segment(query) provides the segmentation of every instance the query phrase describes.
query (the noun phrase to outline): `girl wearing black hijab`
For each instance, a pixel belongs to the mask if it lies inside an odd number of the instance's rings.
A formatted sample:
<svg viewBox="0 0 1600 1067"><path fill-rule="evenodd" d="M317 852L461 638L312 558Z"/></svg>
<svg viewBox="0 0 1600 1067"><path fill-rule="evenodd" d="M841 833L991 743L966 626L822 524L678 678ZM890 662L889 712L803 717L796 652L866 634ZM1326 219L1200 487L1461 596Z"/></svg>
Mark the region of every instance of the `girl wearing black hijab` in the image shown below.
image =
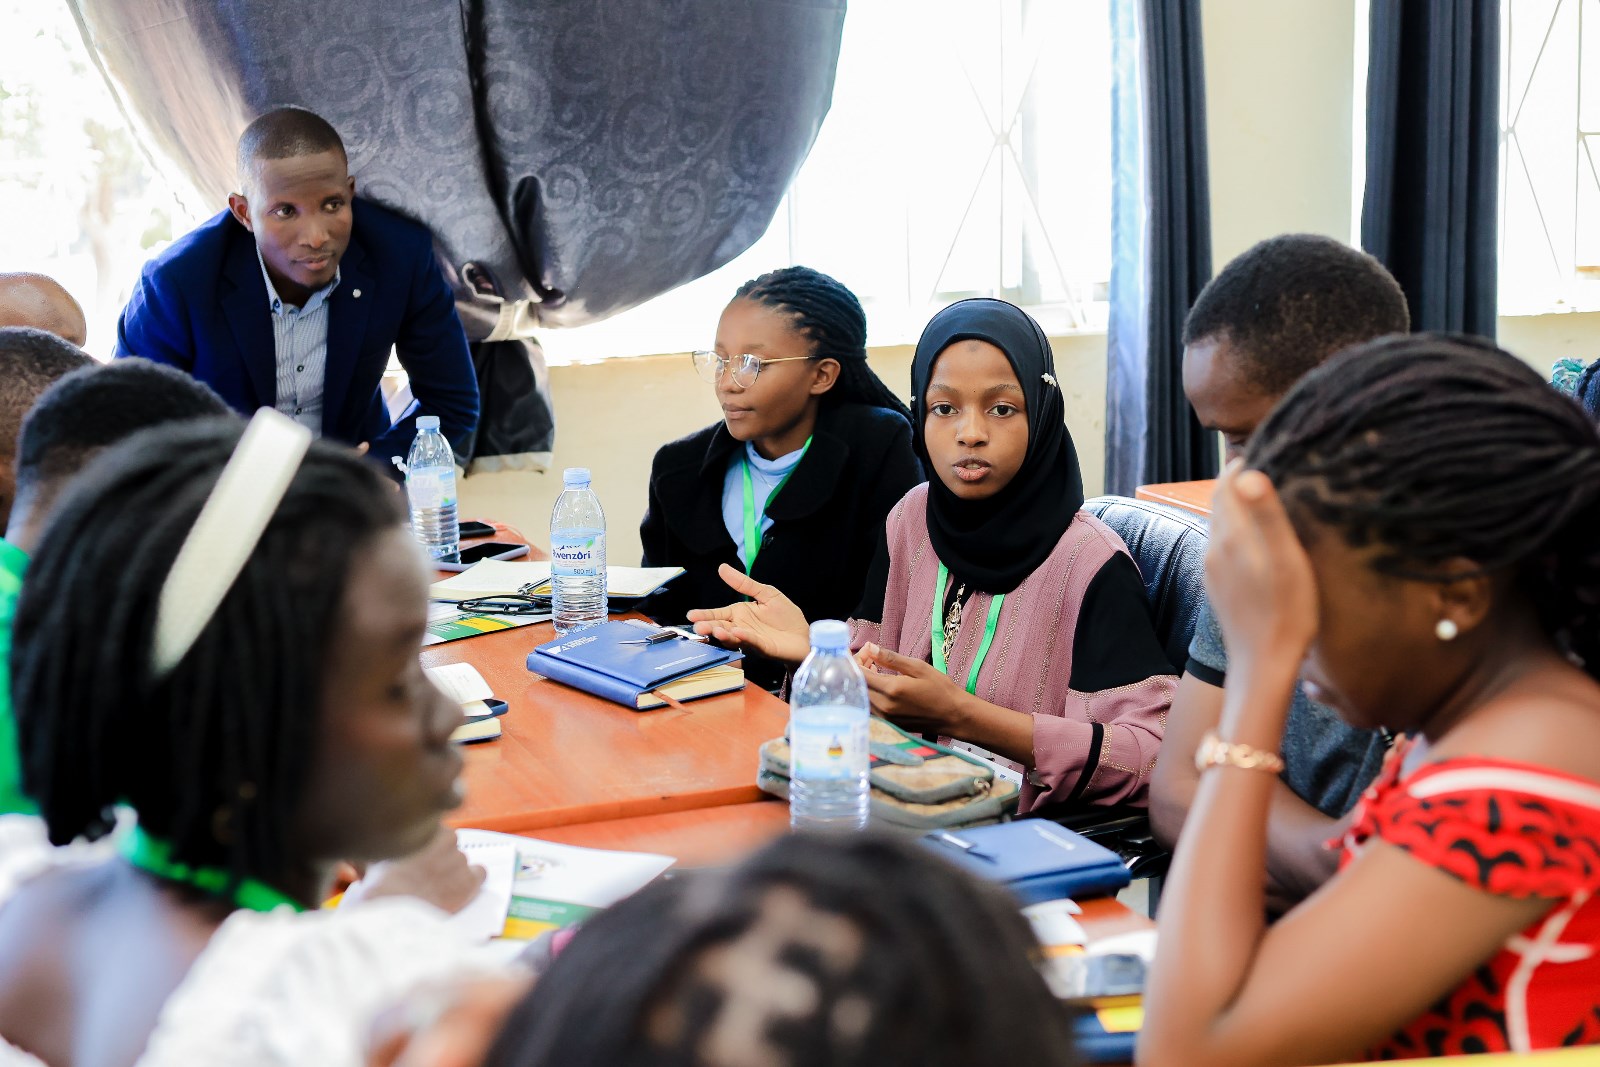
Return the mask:
<svg viewBox="0 0 1600 1067"><path fill-rule="evenodd" d="M1046 337L1030 316L1002 300L975 299L958 302L935 315L919 341L912 370L914 445L933 480L908 492L887 521L887 568L853 621L853 644L867 671L874 711L906 728L950 738L1023 775L1022 812L1053 804L1142 803L1176 679L1153 630L1141 578L1119 537L1082 508L1082 482ZM806 618L783 593L726 567L723 580L752 601L689 613L699 632L794 663L807 653Z"/></svg>

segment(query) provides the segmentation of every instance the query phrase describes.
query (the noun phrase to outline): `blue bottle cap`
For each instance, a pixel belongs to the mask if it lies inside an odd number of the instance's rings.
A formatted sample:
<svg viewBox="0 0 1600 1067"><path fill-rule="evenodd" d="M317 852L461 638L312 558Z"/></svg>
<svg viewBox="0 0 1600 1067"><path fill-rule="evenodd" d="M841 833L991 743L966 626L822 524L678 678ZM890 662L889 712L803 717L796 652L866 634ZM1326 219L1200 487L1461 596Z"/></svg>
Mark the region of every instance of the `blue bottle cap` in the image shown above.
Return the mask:
<svg viewBox="0 0 1600 1067"><path fill-rule="evenodd" d="M440 426L440 420L438 416L423 415L416 418L415 422L416 428L420 431L437 431Z"/></svg>
<svg viewBox="0 0 1600 1067"><path fill-rule="evenodd" d="M849 628L845 622L836 620L819 620L810 625L810 644L815 648L833 651L847 649L849 642Z"/></svg>
<svg viewBox="0 0 1600 1067"><path fill-rule="evenodd" d="M584 488L589 486L592 480L589 469L572 467L564 469L563 476L563 483L565 488Z"/></svg>

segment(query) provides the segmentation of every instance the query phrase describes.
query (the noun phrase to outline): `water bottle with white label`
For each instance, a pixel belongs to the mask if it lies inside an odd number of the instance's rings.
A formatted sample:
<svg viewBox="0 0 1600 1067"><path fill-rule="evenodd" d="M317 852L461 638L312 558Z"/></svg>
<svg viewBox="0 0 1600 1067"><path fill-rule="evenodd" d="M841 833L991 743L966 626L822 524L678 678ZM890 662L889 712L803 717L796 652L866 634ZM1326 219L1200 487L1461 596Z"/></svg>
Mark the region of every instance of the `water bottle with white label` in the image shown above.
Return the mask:
<svg viewBox="0 0 1600 1067"><path fill-rule="evenodd" d="M563 635L606 621L606 577L605 520L598 498L590 486L590 471L582 468L568 468L563 473L564 490L557 499L552 513L550 539L553 623L557 634Z"/></svg>
<svg viewBox="0 0 1600 1067"><path fill-rule="evenodd" d="M450 445L439 429L439 417L421 416L416 419L417 434L410 449L404 470L413 534L431 560L453 562L459 561L459 533L455 461Z"/></svg>
<svg viewBox="0 0 1600 1067"><path fill-rule="evenodd" d="M861 830L867 825L869 809L869 700L863 672L848 650L849 632L845 622L826 620L812 623L810 633L812 649L796 673L793 684L789 730L791 753L790 794L791 827L798 830Z"/></svg>

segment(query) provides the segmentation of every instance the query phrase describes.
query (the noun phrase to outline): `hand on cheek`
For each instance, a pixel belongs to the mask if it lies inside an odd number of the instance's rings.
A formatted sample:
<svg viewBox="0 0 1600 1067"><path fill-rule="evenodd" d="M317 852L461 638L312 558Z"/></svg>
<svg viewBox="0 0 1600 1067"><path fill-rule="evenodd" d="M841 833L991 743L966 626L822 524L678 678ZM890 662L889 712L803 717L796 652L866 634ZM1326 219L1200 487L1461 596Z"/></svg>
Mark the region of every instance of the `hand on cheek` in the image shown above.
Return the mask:
<svg viewBox="0 0 1600 1067"><path fill-rule="evenodd" d="M1262 667L1298 670L1317 628L1317 594L1312 565L1271 482L1258 471L1247 470L1236 459L1221 476L1213 502L1211 536L1206 563L1206 587L1211 606L1223 631L1233 671L1245 672Z"/></svg>

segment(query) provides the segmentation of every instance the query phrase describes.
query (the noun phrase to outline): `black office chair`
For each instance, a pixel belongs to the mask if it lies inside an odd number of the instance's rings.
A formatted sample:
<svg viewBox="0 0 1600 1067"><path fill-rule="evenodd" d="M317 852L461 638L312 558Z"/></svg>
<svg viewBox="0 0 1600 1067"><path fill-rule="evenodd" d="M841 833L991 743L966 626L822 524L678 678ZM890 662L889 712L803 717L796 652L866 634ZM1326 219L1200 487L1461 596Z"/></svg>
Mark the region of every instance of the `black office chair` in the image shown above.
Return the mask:
<svg viewBox="0 0 1600 1067"><path fill-rule="evenodd" d="M1123 539L1144 580L1158 638L1175 669L1181 672L1188 659L1188 650L1205 597L1202 573L1210 529L1204 519L1180 509L1125 497L1107 496L1087 500L1083 509L1102 521ZM1048 817L1120 853L1134 878L1151 878L1149 903L1153 914L1159 897L1161 880L1170 862L1170 855L1151 834L1145 808L1120 807L1083 809Z"/></svg>
<svg viewBox="0 0 1600 1067"><path fill-rule="evenodd" d="M1181 671L1188 660L1188 650L1205 597L1202 574L1210 530L1205 520L1182 509L1124 497L1106 496L1086 500L1083 510L1097 517L1121 537L1143 577L1157 635L1175 669Z"/></svg>

